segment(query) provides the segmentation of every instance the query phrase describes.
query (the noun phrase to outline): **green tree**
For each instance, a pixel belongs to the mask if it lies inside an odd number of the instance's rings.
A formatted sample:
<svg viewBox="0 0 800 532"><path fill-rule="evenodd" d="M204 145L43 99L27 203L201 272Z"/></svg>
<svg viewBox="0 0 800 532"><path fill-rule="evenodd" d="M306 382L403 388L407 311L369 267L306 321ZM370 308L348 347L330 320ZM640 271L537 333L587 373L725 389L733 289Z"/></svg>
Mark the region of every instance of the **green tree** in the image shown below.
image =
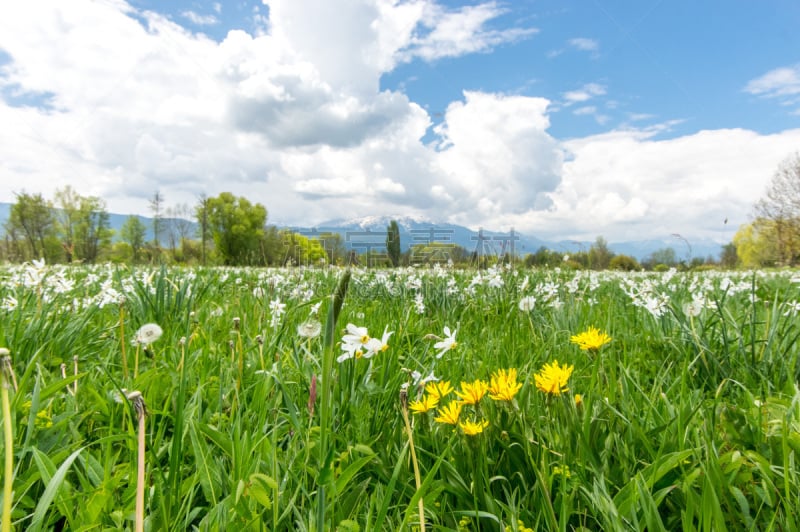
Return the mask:
<svg viewBox="0 0 800 532"><path fill-rule="evenodd" d="M22 248L24 253L23 260L44 258L48 262L54 262L59 254L59 245L55 227L53 209L49 201L45 200L41 194L30 194L24 192L16 194L16 202L11 207L9 217L7 221L7 232L23 239L25 244Z"/></svg>
<svg viewBox="0 0 800 532"><path fill-rule="evenodd" d="M398 224L395 220L392 220L387 227L386 248L392 267L396 267L400 265L401 249L400 231Z"/></svg>
<svg viewBox="0 0 800 532"><path fill-rule="evenodd" d="M613 270L628 271L636 271L641 269L641 266L635 258L624 254L614 256L610 259L608 267Z"/></svg>
<svg viewBox="0 0 800 532"><path fill-rule="evenodd" d="M94 262L102 249L110 245L112 233L109 223L109 217L103 200L92 196L88 197L80 196L70 185L55 191L55 203L57 208L55 211L56 225L66 257L68 263L77 259L87 262Z"/></svg>
<svg viewBox="0 0 800 532"><path fill-rule="evenodd" d="M164 222L163 223L164 209L164 196L157 190L149 202L149 208L152 214L153 244L157 256L160 255L160 245Z"/></svg>
<svg viewBox="0 0 800 532"><path fill-rule="evenodd" d="M654 267L660 264L668 266L674 266L678 263L676 251L671 247L659 249L651 253L646 262L650 267Z"/></svg>
<svg viewBox="0 0 800 532"><path fill-rule="evenodd" d="M776 255L775 260L778 265L788 265L795 264L800 258L800 151L782 161L767 187L766 195L755 204L755 210L757 218L755 225L767 223L774 239Z"/></svg>
<svg viewBox="0 0 800 532"><path fill-rule="evenodd" d="M739 259L736 246L733 242L724 245L720 257L720 264L722 267L731 269L736 267L738 265Z"/></svg>
<svg viewBox="0 0 800 532"><path fill-rule="evenodd" d="M197 230L201 240L201 261L203 265L206 265L206 253L209 242L211 238L211 233L208 216L208 198L205 194L201 194L195 207L195 218L197 221Z"/></svg>
<svg viewBox="0 0 800 532"><path fill-rule="evenodd" d="M264 236L267 217L267 209L259 203L252 204L244 197L236 197L228 192L223 192L217 197L208 199L207 206L207 215L210 229L213 236L216 251L225 265L256 265L265 263L265 252L260 246Z"/></svg>
<svg viewBox="0 0 800 532"><path fill-rule="evenodd" d="M319 240L328 257L328 264L343 264L346 258L347 252L346 246L342 237L341 234L331 232L320 235Z"/></svg>
<svg viewBox="0 0 800 532"><path fill-rule="evenodd" d="M733 243L736 249L737 256L745 268L758 268L764 266L772 266L776 264L779 253L775 224L769 220L761 219L756 219L753 223L742 225L733 237Z"/></svg>
<svg viewBox="0 0 800 532"><path fill-rule="evenodd" d="M598 236L594 244L590 247L588 256L589 266L594 269L597 270L607 269L614 254L608 247L608 243L602 236Z"/></svg>
<svg viewBox="0 0 800 532"><path fill-rule="evenodd" d="M123 242L127 243L130 247L132 256L134 262L139 262L141 251L146 243L146 226L137 215L130 215L126 220L120 230L120 236Z"/></svg>

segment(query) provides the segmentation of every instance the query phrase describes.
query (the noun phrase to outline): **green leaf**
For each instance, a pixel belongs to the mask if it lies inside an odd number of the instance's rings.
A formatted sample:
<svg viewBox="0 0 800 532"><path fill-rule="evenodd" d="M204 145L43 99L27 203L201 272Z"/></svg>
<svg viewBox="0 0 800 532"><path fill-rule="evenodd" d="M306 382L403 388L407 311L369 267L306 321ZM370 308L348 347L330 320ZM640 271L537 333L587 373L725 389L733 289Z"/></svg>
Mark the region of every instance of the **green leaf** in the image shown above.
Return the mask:
<svg viewBox="0 0 800 532"><path fill-rule="evenodd" d="M33 517L30 526L27 530L30 532L38 532L42 526L48 509L63 483L66 475L70 467L74 461L86 447L81 447L70 455L55 472L47 484L46 488L35 509ZM36 449L34 453L40 453Z"/></svg>

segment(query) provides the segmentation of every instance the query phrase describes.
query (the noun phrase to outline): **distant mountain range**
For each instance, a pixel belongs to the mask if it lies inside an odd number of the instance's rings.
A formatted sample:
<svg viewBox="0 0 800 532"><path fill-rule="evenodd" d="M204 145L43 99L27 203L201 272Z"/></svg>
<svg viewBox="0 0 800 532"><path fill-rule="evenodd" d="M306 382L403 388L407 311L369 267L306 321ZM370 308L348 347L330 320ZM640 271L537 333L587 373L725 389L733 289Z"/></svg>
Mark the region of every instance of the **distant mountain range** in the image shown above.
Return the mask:
<svg viewBox="0 0 800 532"><path fill-rule="evenodd" d="M370 247L376 249L385 242L386 228L392 220L397 220L400 231L401 247L405 252L411 244L424 244L432 242L454 243L471 252L480 250L481 254L497 254L512 251L518 256L534 253L542 247L564 253L574 253L588 250L593 243L592 241L581 242L573 240L550 241L516 232L500 232L488 230L474 231L464 226L436 222L423 218L407 216L370 216L350 219L334 219L313 227L289 226L293 230L311 238L323 233L337 233L343 236L348 248L363 249ZM678 259L704 258L710 256L717 260L722 250L722 245L710 239L696 239L688 242L671 236L667 238L609 243L609 247L614 253L629 255L641 260L658 250L672 247Z"/></svg>
<svg viewBox="0 0 800 532"><path fill-rule="evenodd" d="M407 216L370 216L350 219L334 219L312 227L294 226L282 226L311 238L328 233L336 233L341 235L347 248L359 251L382 249L386 236L386 228L392 220L397 220L400 231L401 247L404 252L413 244L425 244L433 242L457 244L470 252L478 251L482 254L488 255L512 252L518 256L534 253L542 247L564 253L573 253L588 250L593 242L580 242L572 240L549 241L515 232L500 232L488 230L474 231L464 226L436 222L423 218ZM675 237L668 238L608 243L613 253L629 255L642 261L655 251L671 247L679 259L704 258L710 256L718 260L723 245L709 239L680 240ZM109 213L110 227L118 234L129 215ZM8 218L11 204L0 202L0 233L4 232L1 228ZM152 239L152 218L138 216L148 229L147 240ZM169 223L170 219L164 219L164 223ZM191 222L193 229L197 223Z"/></svg>

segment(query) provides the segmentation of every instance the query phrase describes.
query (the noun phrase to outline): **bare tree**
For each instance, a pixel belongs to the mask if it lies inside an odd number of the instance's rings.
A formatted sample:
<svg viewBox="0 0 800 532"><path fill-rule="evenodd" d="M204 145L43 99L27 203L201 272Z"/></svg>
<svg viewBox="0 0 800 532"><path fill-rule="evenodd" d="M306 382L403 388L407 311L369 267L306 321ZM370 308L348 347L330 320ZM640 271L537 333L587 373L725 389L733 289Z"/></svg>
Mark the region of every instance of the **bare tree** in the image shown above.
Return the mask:
<svg viewBox="0 0 800 532"><path fill-rule="evenodd" d="M778 255L777 262L783 265L795 264L800 255L800 151L784 159L770 181L765 195L755 205L756 219L754 223L766 223L771 225L775 235Z"/></svg>

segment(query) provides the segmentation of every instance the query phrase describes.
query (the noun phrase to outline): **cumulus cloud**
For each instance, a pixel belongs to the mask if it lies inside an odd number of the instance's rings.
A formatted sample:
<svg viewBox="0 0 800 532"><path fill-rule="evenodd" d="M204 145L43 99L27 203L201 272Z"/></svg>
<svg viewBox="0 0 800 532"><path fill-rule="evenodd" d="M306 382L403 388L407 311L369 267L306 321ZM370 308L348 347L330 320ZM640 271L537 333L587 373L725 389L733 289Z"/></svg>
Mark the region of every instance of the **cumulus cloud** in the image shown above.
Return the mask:
<svg viewBox="0 0 800 532"><path fill-rule="evenodd" d="M569 141L562 144L568 153L558 188L550 197L554 207L546 213L530 213L508 219L518 228L536 228L542 235L563 235L565 226L571 227L570 238L591 239L601 233L616 240L649 238L677 233L719 239L730 238L729 231L746 222L754 200L763 194L765 185L775 168L800 143L800 129L772 135L760 135L752 131L739 129L724 129L697 133L667 140L655 140L653 132L637 130L617 131ZM731 217L730 227L723 227L722 221Z"/></svg>
<svg viewBox="0 0 800 532"><path fill-rule="evenodd" d="M436 129L442 140L435 162L435 170L445 178L445 191L455 200L441 205L443 210L452 212L452 220L464 223L487 223L504 212L520 212L547 208L550 203L546 193L554 190L558 183L562 157L558 144L546 131L549 126L547 113L548 99L466 92L464 102L454 102L446 110L444 123ZM435 196L442 197L440 189L430 191Z"/></svg>

